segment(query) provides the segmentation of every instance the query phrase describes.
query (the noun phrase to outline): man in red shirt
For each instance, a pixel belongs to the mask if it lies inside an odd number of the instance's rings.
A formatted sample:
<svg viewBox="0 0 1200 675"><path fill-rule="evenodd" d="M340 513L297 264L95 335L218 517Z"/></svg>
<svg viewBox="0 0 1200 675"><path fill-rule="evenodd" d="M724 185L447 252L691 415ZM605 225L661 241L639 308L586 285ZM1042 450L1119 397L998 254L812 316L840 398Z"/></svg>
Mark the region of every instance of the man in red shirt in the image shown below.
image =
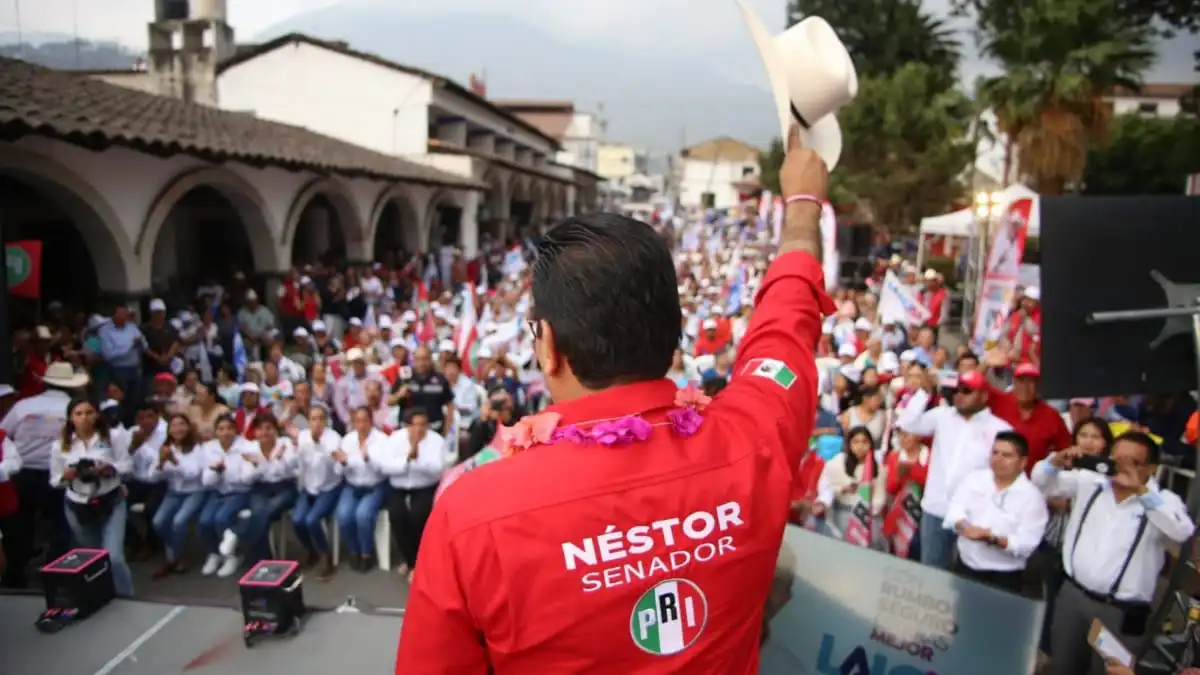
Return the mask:
<svg viewBox="0 0 1200 675"><path fill-rule="evenodd" d="M924 274L924 287L918 294L918 300L928 311L930 316L924 325L937 331L947 318L949 306L947 303L948 295L942 281L941 275L933 269L928 269Z"/></svg>
<svg viewBox="0 0 1200 675"><path fill-rule="evenodd" d="M680 310L671 254L650 226L618 215L598 214L564 220L545 235L533 267L535 351L555 405L501 432L509 456L462 475L440 496L425 530L395 666L397 675L620 673L624 675L671 673L746 675L758 672L762 620L788 515L793 478L815 418L817 376L813 352L824 313L835 309L823 290L819 221L828 175L818 155L800 147L794 130L780 178L784 195L802 195L787 206L779 256L763 280L730 385L712 402L665 379L680 337Z"/></svg>
<svg viewBox="0 0 1200 675"><path fill-rule="evenodd" d="M1026 289L1017 309L1007 317L1004 339L1004 345L1008 351L1008 358L1014 363L1028 363L1037 366L1040 362L1041 319L1040 292L1036 286Z"/></svg>
<svg viewBox="0 0 1200 675"><path fill-rule="evenodd" d="M1058 411L1040 399L1038 392L1039 369L1034 365L1026 363L1015 366L1014 381L1011 393L992 388L988 400L989 408L993 414L1009 424L1028 441L1029 447L1025 472L1029 473L1033 466L1053 452L1071 447L1072 436Z"/></svg>
<svg viewBox="0 0 1200 675"><path fill-rule="evenodd" d="M713 355L724 349L730 341L721 334L720 327L716 319L711 317L704 320L701 325L701 333L697 338L694 349L694 356Z"/></svg>

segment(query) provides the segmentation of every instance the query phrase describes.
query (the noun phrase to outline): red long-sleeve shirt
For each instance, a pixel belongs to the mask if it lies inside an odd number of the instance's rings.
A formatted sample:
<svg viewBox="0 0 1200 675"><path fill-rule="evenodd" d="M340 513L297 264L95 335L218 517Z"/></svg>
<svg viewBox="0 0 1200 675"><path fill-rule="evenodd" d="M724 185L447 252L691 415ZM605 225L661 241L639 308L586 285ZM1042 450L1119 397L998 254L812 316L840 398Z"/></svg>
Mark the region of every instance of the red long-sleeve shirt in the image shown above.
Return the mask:
<svg viewBox="0 0 1200 675"><path fill-rule="evenodd" d="M823 314L834 309L825 294L820 263L804 252L779 256L764 279L730 384L703 412L704 421L692 437L677 436L663 423L678 391L667 379L621 386L551 406L561 426L590 424L637 413L654 426L649 439L627 448L565 442L533 447L465 474L441 495L427 524L406 612L395 670L398 675L621 673L625 675L676 673L747 675L758 672L760 627L787 517L794 473L814 425L817 377L813 351Z"/></svg>
<svg viewBox="0 0 1200 675"><path fill-rule="evenodd" d="M1029 444L1029 450L1025 472L1029 473L1035 464L1053 452L1071 447L1073 439L1060 414L1054 408L1042 401L1036 402L1028 417L1023 414L1014 394L993 388L989 392L988 404L991 412L997 417L1011 425L1015 431L1023 435Z"/></svg>

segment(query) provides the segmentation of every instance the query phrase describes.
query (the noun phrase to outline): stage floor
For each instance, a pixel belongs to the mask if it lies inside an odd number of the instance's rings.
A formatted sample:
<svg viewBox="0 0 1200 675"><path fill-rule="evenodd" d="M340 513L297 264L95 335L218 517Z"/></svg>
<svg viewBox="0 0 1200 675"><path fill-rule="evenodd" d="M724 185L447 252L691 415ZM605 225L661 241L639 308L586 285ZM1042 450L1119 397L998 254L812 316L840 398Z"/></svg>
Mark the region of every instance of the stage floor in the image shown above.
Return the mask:
<svg viewBox="0 0 1200 675"><path fill-rule="evenodd" d="M241 613L230 609L117 600L90 618L55 635L41 634L32 625L45 606L40 596L0 595L0 671L5 675L153 675L192 673L199 675L294 675L298 673L392 673L401 622L401 617L352 613L319 612L310 615L302 633L294 638L261 642L248 649L243 643Z"/></svg>

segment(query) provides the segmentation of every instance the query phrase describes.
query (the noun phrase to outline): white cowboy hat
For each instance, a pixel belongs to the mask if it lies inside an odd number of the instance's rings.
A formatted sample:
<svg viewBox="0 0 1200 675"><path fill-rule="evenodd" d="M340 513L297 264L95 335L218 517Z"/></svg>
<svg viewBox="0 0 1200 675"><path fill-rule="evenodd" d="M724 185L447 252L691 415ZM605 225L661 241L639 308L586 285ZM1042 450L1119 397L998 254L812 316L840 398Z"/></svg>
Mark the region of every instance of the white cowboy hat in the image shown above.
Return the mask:
<svg viewBox="0 0 1200 675"><path fill-rule="evenodd" d="M86 373L75 371L71 364L64 362L56 362L49 365L41 378L45 384L62 389L74 389L82 387L88 384L90 378Z"/></svg>
<svg viewBox="0 0 1200 675"><path fill-rule="evenodd" d="M799 124L803 145L813 150L823 159L831 171L837 163L842 149L842 137L840 127L833 113L856 97L858 83L855 67L845 47L829 24L819 17L809 17L773 37L756 13L742 0L738 0L740 9L765 66L780 120L782 138L786 140L791 124Z"/></svg>

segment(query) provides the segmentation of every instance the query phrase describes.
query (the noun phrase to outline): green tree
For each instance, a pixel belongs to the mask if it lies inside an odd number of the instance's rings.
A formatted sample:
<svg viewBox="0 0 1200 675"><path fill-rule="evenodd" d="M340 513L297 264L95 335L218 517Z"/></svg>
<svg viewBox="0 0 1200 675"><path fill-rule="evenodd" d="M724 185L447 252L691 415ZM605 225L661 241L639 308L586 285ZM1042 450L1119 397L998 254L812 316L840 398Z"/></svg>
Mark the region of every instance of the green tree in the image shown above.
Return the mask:
<svg viewBox="0 0 1200 675"><path fill-rule="evenodd" d="M943 87L940 73L936 68L920 63L908 63L892 74L860 78L858 95L854 101L839 112L838 117L843 130L844 146L840 162L835 173L845 189L868 203L877 223L899 233L913 232L922 217L943 212L965 191L961 181L975 154L974 143L969 134L975 115L974 105L961 90Z"/></svg>
<svg viewBox="0 0 1200 675"><path fill-rule="evenodd" d="M1006 73L980 82L978 98L995 112L1001 130L1013 139L1019 152L1021 170L1043 194L1060 194L1083 178L1089 144L1105 138L1112 112L1102 96L1117 87L1138 88L1142 74L1154 62L1153 29L1142 21L1131 21L1112 0L965 0L963 8L973 13L977 21L976 38L984 55L1001 64Z"/></svg>
<svg viewBox="0 0 1200 675"><path fill-rule="evenodd" d="M1187 116L1164 118L1135 115L1123 115L1114 120L1107 139L1089 150L1084 180L1086 194L1106 195L1179 194L1183 191L1186 178L1189 174L1200 172L1200 120Z"/></svg>
<svg viewBox="0 0 1200 675"><path fill-rule="evenodd" d="M775 195L780 195L779 173L785 152L784 146L781 139L775 138L770 143L767 150L759 152L760 181L763 188L770 191Z"/></svg>
<svg viewBox="0 0 1200 675"><path fill-rule="evenodd" d="M892 74L905 63L918 62L926 64L943 78L947 88L954 82L962 45L955 36L955 31L942 20L922 11L920 0L788 0L788 25L795 24L807 16L819 16L828 21L838 34L852 57L860 78Z"/></svg>

